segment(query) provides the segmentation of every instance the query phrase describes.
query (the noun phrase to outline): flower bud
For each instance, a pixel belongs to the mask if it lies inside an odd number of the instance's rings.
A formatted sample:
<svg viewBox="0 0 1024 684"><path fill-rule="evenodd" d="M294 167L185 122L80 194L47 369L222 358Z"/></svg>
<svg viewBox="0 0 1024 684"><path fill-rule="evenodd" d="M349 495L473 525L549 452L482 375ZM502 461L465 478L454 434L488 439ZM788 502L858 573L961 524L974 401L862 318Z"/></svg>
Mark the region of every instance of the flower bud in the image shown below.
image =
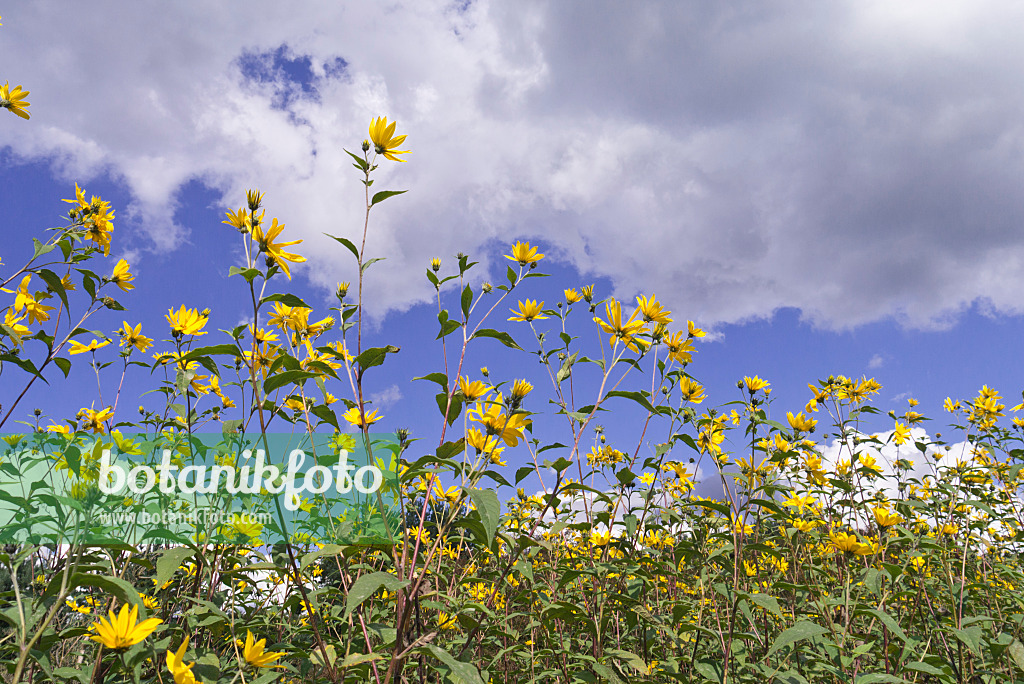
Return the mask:
<svg viewBox="0 0 1024 684"><path fill-rule="evenodd" d="M430 267L435 273L439 271L441 267L441 261L438 257L431 260Z"/></svg>
<svg viewBox="0 0 1024 684"><path fill-rule="evenodd" d="M336 291L336 295L339 301L343 301L347 295L349 289L350 283L348 282L340 282L337 286Z"/></svg>
<svg viewBox="0 0 1024 684"><path fill-rule="evenodd" d="M364 153L368 152L370 148L370 144L369 140L364 139L361 144L361 149Z"/></svg>
<svg viewBox="0 0 1024 684"><path fill-rule="evenodd" d="M257 190L247 190L247 204L250 211L253 212L257 211L261 207L263 194Z"/></svg>
<svg viewBox="0 0 1024 684"><path fill-rule="evenodd" d="M492 292L493 288L492 284L488 282L484 282L481 286L483 293L488 294Z"/></svg>
<svg viewBox="0 0 1024 684"><path fill-rule="evenodd" d="M480 371L482 375L486 378L487 377L489 377L489 371L487 367L485 366L486 367L481 367Z"/></svg>

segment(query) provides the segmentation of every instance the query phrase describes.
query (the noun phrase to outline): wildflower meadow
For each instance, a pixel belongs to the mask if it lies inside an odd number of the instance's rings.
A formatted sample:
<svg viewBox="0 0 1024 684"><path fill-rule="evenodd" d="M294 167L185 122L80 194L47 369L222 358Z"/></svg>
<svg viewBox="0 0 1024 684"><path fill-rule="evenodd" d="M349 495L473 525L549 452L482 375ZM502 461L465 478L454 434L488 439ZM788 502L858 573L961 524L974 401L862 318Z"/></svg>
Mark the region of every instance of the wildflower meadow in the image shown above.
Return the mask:
<svg viewBox="0 0 1024 684"><path fill-rule="evenodd" d="M34 254L25 264L0 263L3 297L0 327L0 470L4 543L0 555L0 671L7 682L388 682L853 682L1009 682L1024 679L1021 470L1024 423L993 386L946 404L945 429L925 439L915 401L888 416L871 404L881 387L868 377L810 378L805 406L777 406L767 377L740 377L727 405L709 406L695 343L705 332L650 294L620 302L591 286L550 282L538 245L510 242L502 282L476 284L471 254L423 264L437 298L437 326L417 331L438 360L414 379L434 389L436 430L429 434L375 432L384 410L369 403L377 369L404 352L395 345L369 346L363 286L381 257L366 248L376 217L406 192L374 185L380 165L416 162L413 143L382 115L348 153L364 188L365 222L331 233L338 259L354 259L358 279L337 284L334 305L320 310L289 291L292 265L306 260L270 197L253 188L215 229L237 233L239 252L218 257L228 282L223 295L246 303L250 323L217 331L217 312L180 305L165 312L166 327L147 331L132 316L133 265L110 257L118 209L77 184L59 199L66 223L31 236ZM54 415L22 403L28 389L46 382L53 392L79 363L95 372L98 390L77 415ZM264 513L166 524L166 512L189 513L200 499L167 499L174 483L207 503ZM282 433L307 446L325 440L303 463L301 491L270 440ZM637 415L639 440L616 444L598 428L608 411ZM146 377L162 406L146 409L118 390L127 376ZM253 472L272 472L248 492L229 478L243 458L266 458ZM523 362L468 368L469 348L516 353ZM0 107L28 120L27 90L0 87ZM136 458L166 452L167 462L114 471L111 454ZM217 487L184 476L201 461L229 475ZM351 495L341 513L329 499L334 481ZM124 320L115 330L91 327L101 311ZM559 431L557 441L534 437L539 423ZM132 481L107 499L115 473ZM697 496L697 483L719 485L716 496ZM592 336L573 336L575 321L593 328Z"/></svg>

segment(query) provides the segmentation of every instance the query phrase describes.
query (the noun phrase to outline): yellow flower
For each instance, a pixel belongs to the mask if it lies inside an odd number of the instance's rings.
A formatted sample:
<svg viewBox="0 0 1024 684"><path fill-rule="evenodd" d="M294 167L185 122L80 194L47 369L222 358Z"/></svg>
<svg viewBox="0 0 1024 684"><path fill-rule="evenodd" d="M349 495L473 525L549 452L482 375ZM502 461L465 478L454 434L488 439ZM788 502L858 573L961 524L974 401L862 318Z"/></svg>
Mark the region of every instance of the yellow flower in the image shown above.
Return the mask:
<svg viewBox="0 0 1024 684"><path fill-rule="evenodd" d="M909 427L898 422L896 422L892 438L896 445L901 445L905 443L910 436L910 431Z"/></svg>
<svg viewBox="0 0 1024 684"><path fill-rule="evenodd" d="M78 206L71 211L73 217L81 215L82 219L82 225L86 231L85 236L103 249L105 255L109 255L110 249L110 234L113 230L112 221L114 217L114 212L110 210L110 204L93 195L90 202L86 202L84 191L76 184L76 196L74 200L62 200Z"/></svg>
<svg viewBox="0 0 1024 684"><path fill-rule="evenodd" d="M783 505L797 508L798 512L802 513L806 509L812 509L816 504L816 500L812 495L808 494L800 496L793 494L788 500L783 501Z"/></svg>
<svg viewBox="0 0 1024 684"><path fill-rule="evenodd" d="M450 505L454 505L458 503L462 497L462 493L459 487L453 485L446 490L440 482L441 481L435 479L435 489L437 499L444 501Z"/></svg>
<svg viewBox="0 0 1024 684"><path fill-rule="evenodd" d="M487 385L480 381L469 382L467 377L459 377L459 388L466 401L472 402L485 396L490 391Z"/></svg>
<svg viewBox="0 0 1024 684"><path fill-rule="evenodd" d="M855 535L843 532L833 532L829 534L830 543L835 550L847 553L859 555L867 555L871 553L873 549L870 545L861 543Z"/></svg>
<svg viewBox="0 0 1024 684"><path fill-rule="evenodd" d="M136 624L138 613L138 606L129 607L126 603L116 616L113 610L109 610L109 618L100 618L98 622L92 624L90 628L97 633L89 638L111 649L125 649L140 642L150 635L163 620L156 618L150 618L140 623Z"/></svg>
<svg viewBox="0 0 1024 684"><path fill-rule="evenodd" d="M130 266L125 259L120 259L115 266L112 276L110 277L110 281L116 284L122 291L127 292L135 288L131 281L136 277L129 272Z"/></svg>
<svg viewBox="0 0 1024 684"><path fill-rule="evenodd" d="M669 315L671 312L662 308L662 305L656 301L656 296L652 294L649 299L643 296L637 296L638 307L645 322L653 322L666 325L674 320Z"/></svg>
<svg viewBox="0 0 1024 684"><path fill-rule="evenodd" d="M567 304L572 304L582 300L580 295L575 289L571 288L569 289L565 289L564 292Z"/></svg>
<svg viewBox="0 0 1024 684"><path fill-rule="evenodd" d="M18 317L13 308L8 308L5 312L5 316L3 324L13 329L16 334L20 336L29 334L30 330L25 326L19 323L26 317L23 315Z"/></svg>
<svg viewBox="0 0 1024 684"><path fill-rule="evenodd" d="M222 221L222 223L233 226L242 232L249 232L251 229L251 216L245 207L241 207L236 211L230 211L226 212L227 220Z"/></svg>
<svg viewBox="0 0 1024 684"><path fill-rule="evenodd" d="M265 252L286 275L290 281L290 270L287 262L300 263L306 262L306 258L300 255L287 252L282 248L300 244L302 240L275 243L274 241L284 229L285 224L278 224L278 220L274 217L270 228L265 234L261 225L252 226L252 237L259 245L260 251Z"/></svg>
<svg viewBox="0 0 1024 684"><path fill-rule="evenodd" d="M751 394L768 386L769 383L755 375L753 378L746 376L743 381L746 387Z"/></svg>
<svg viewBox="0 0 1024 684"><path fill-rule="evenodd" d="M393 121L389 124L386 117L377 117L371 121L369 128L369 136L374 145L377 154L381 154L387 159L401 162L408 161L395 156L402 154L409 154L408 150L403 151L397 149L406 139L406 135L394 136L397 122Z"/></svg>
<svg viewBox="0 0 1024 684"><path fill-rule="evenodd" d="M634 336L644 331L644 322L640 320L634 320L638 308L626 323L622 323L621 310L621 304L613 298L606 305L606 321L594 316L593 320L602 330L610 335L609 345L614 346L619 339L627 348L635 352L639 351L638 341Z"/></svg>
<svg viewBox="0 0 1024 684"><path fill-rule="evenodd" d="M207 333L202 330L208 321L208 316L202 314L196 309L187 309L183 304L176 313L172 308L165 317L169 324L173 332L179 333L183 335L202 335Z"/></svg>
<svg viewBox="0 0 1024 684"><path fill-rule="evenodd" d="M378 415L376 409L367 414L362 414L358 407L353 406L345 412L342 416L344 420L357 427L362 427L364 424L368 426L380 420L383 416Z"/></svg>
<svg viewBox="0 0 1024 684"><path fill-rule="evenodd" d="M523 243L517 241L512 250L511 255L505 255L505 258L518 263L523 266L535 263L543 259L545 255L537 253L538 248L530 246L529 242Z"/></svg>
<svg viewBox="0 0 1024 684"><path fill-rule="evenodd" d="M51 433L57 433L61 434L66 435L70 434L71 430L70 426L65 424L61 425L54 424L47 427L47 431Z"/></svg>
<svg viewBox="0 0 1024 684"><path fill-rule="evenodd" d="M31 92L24 90L21 85L15 86L13 90L10 89L9 82L5 82L4 86L0 86L0 108L6 108L16 115L27 120L31 117L25 109L31 105L25 99Z"/></svg>
<svg viewBox="0 0 1024 684"><path fill-rule="evenodd" d="M188 645L189 639L187 636L177 651L173 653L169 650L166 653L166 662L169 670L173 676L175 684L197 684L197 680L191 670L195 663L191 663L186 666L183 661L184 655Z"/></svg>
<svg viewBox="0 0 1024 684"><path fill-rule="evenodd" d="M679 388L682 400L696 404L700 404L706 397L704 389L698 382L687 376L683 376L679 382Z"/></svg>
<svg viewBox="0 0 1024 684"><path fill-rule="evenodd" d="M284 652L265 652L266 639L261 639L255 642L251 631L247 631L247 636L243 648L243 656L248 663L259 668L270 667L272 663L285 654Z"/></svg>
<svg viewBox="0 0 1024 684"><path fill-rule="evenodd" d="M512 308L511 311L514 315L507 320L511 321L527 322L548 318L542 312L544 302L542 301L538 304L536 300L528 300L518 302L519 312Z"/></svg>
<svg viewBox="0 0 1024 684"><path fill-rule="evenodd" d="M787 418L791 427L795 430L803 432L809 432L813 430L817 422L817 420L804 416L803 411L795 415L791 412L787 412Z"/></svg>
<svg viewBox="0 0 1024 684"><path fill-rule="evenodd" d="M54 307L44 305L34 300L30 300L25 307L28 318L30 323L42 323L48 321L50 317L49 311L53 311Z"/></svg>
<svg viewBox="0 0 1024 684"><path fill-rule="evenodd" d="M511 398L514 400L523 398L532 391L533 387L530 383L525 380L516 379L514 382L511 392Z"/></svg>
<svg viewBox="0 0 1024 684"><path fill-rule="evenodd" d="M903 518L897 514L891 512L885 508L880 506L874 508L873 511L874 517L879 527L885 528L905 522Z"/></svg>
<svg viewBox="0 0 1024 684"><path fill-rule="evenodd" d="M97 340L93 339L88 345L84 345L76 340L71 341L71 346L69 350L69 355L74 355L96 350L110 344L110 340L108 339L101 342Z"/></svg>
<svg viewBox="0 0 1024 684"><path fill-rule="evenodd" d="M687 324L689 337L697 337L697 338L705 336L705 332L701 329L696 326L693 321L688 321Z"/></svg>
<svg viewBox="0 0 1024 684"><path fill-rule="evenodd" d="M520 439L524 438L523 431L531 422L521 414L515 413L508 415L502 412L503 402L503 396L499 393L495 399L485 402L488 406L486 410L479 403L476 409L472 409L468 412L471 420L481 423L486 427L488 435L496 435L511 447L516 447Z"/></svg>
<svg viewBox="0 0 1024 684"><path fill-rule="evenodd" d="M92 409L82 409L79 413L79 417L85 419L85 428L90 429L95 433L100 433L105 431L103 423L113 417L113 410L110 406L98 412Z"/></svg>
<svg viewBox="0 0 1024 684"><path fill-rule="evenodd" d="M611 533L609 529L603 532L599 532L595 531L590 534L590 542L592 546L602 547L607 545L611 539Z"/></svg>
<svg viewBox="0 0 1024 684"><path fill-rule="evenodd" d="M119 332L122 339L120 346L125 347L134 347L144 354L153 344L153 340L141 334L141 323L133 327L127 322L123 322L123 327Z"/></svg>
<svg viewBox="0 0 1024 684"><path fill-rule="evenodd" d="M684 338L681 331L664 338L664 342L669 352L670 359L679 363L690 363L692 360L692 354L694 351L692 340L688 337Z"/></svg>
<svg viewBox="0 0 1024 684"><path fill-rule="evenodd" d="M460 628L456 615L447 613L443 611L439 611L437 621L438 627L442 630L452 630Z"/></svg>

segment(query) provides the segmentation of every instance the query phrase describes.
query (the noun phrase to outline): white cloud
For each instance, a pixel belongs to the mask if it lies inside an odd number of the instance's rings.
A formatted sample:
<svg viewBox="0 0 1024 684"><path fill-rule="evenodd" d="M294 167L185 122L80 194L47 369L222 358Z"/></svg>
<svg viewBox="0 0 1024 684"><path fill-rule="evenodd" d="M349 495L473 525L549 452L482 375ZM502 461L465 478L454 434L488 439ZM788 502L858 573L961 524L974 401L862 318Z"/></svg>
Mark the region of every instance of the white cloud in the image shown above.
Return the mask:
<svg viewBox="0 0 1024 684"><path fill-rule="evenodd" d="M321 236L323 231L355 237L361 227L360 187L342 147L356 148L376 114L396 118L412 152L409 164L383 164L375 188L410 189L374 212L368 252L389 257L375 267L367 288L378 313L430 298L421 274L430 257L462 251L476 255L517 238L544 239L554 254L588 272L610 276L620 297L654 290L669 308L708 325L766 316L781 307L798 307L816 325L841 328L891 316L910 326L943 327L974 302L996 312L1021 313L1024 290L1024 202L1016 191L1023 168L1020 83L1024 70L1017 31L1024 9L1003 3L846 3L771 9L759 6L525 2L516 4L424 2L398 9L373 3L319 3L297 7L262 1L241 9L194 1L131 4L109 1L80 6L56 1L27 4L6 17L0 53L4 76L32 90L32 122L8 121L0 129L0 142L25 158L51 158L58 173L83 181L103 170L126 182L134 199L118 226L145 234L152 250L177 249L189 231L223 228L174 225L172 218L182 184L196 178L223 193L224 208L240 206L245 189L256 185L267 191L268 215L280 216L310 262L297 270L326 288L353 275L346 251ZM290 78L281 60L293 60Z"/></svg>
<svg viewBox="0 0 1024 684"><path fill-rule="evenodd" d="M884 357L880 354L874 354L868 362L867 367L872 370L877 369L883 366L884 362Z"/></svg>
<svg viewBox="0 0 1024 684"><path fill-rule="evenodd" d="M381 391L370 394L370 400L374 406L380 408L387 408L393 405L401 399L403 395L397 384L393 384Z"/></svg>

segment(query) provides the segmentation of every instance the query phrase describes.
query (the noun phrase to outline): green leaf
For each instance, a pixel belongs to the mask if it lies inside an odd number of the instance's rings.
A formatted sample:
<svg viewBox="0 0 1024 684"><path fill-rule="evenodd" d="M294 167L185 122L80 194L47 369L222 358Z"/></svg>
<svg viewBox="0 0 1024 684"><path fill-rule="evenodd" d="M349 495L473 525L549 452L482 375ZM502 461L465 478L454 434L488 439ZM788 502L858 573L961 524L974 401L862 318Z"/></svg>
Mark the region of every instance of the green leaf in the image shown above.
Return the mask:
<svg viewBox="0 0 1024 684"><path fill-rule="evenodd" d="M381 191L374 194L371 200L370 206L373 206L391 197L408 192L404 190L402 191Z"/></svg>
<svg viewBox="0 0 1024 684"><path fill-rule="evenodd" d="M523 350L514 340L509 333L490 329L481 329L476 331L471 339L479 337L485 337L497 339L507 347L520 350Z"/></svg>
<svg viewBox="0 0 1024 684"><path fill-rule="evenodd" d="M54 249L57 245L53 244L47 245L41 242L37 239L33 237L34 252L32 260L34 260L40 256L46 254Z"/></svg>
<svg viewBox="0 0 1024 684"><path fill-rule="evenodd" d="M247 282L251 283L258 276L262 274L257 268L245 268L245 269L235 266L229 267L229 277L235 275L241 275Z"/></svg>
<svg viewBox="0 0 1024 684"><path fill-rule="evenodd" d="M449 405L449 396L446 391L435 395L435 399L441 414L445 419L448 425L451 426L461 413L463 402L460 396L453 395Z"/></svg>
<svg viewBox="0 0 1024 684"><path fill-rule="evenodd" d="M358 365L362 371L372 367L381 365L384 361L387 354L400 352L400 348L392 345L386 345L388 346L371 348L364 351L354 359L354 363Z"/></svg>
<svg viewBox="0 0 1024 684"><path fill-rule="evenodd" d="M783 614L776 598L769 594L757 593L747 594L747 599L752 603L764 609L781 618Z"/></svg>
<svg viewBox="0 0 1024 684"><path fill-rule="evenodd" d="M259 303L261 308L263 304L274 302L279 302L287 306L311 309L312 308L296 295L288 293L276 293L262 298Z"/></svg>
<svg viewBox="0 0 1024 684"><path fill-rule="evenodd" d="M331 238L346 247L358 261L360 258L359 251L351 241L345 238L339 237L324 233L326 236Z"/></svg>
<svg viewBox="0 0 1024 684"><path fill-rule="evenodd" d="M55 357L53 361L63 373L66 379L67 378L72 364L70 360L65 358L59 357Z"/></svg>
<svg viewBox="0 0 1024 684"><path fill-rule="evenodd" d="M70 310L65 288L62 279L49 269L41 269L35 273L47 284L47 287L58 295L66 309Z"/></svg>
<svg viewBox="0 0 1024 684"><path fill-rule="evenodd" d="M589 665L593 669L594 673L602 677L612 684L625 684L615 671L606 665L595 661Z"/></svg>
<svg viewBox="0 0 1024 684"><path fill-rule="evenodd" d="M435 372L422 376L413 378L413 380L428 380L438 384L447 394L448 390L448 377L443 373Z"/></svg>
<svg viewBox="0 0 1024 684"><path fill-rule="evenodd" d="M140 605L140 598L136 589L128 582L122 579L109 576L84 573L76 573L70 578L68 586L71 589L83 586L90 586L112 594L125 603Z"/></svg>
<svg viewBox="0 0 1024 684"><path fill-rule="evenodd" d="M478 669L470 663L460 661L440 647L428 643L426 647L436 658L449 668L450 672L448 678L455 684L485 684Z"/></svg>
<svg viewBox="0 0 1024 684"><path fill-rule="evenodd" d="M468 320L471 305L473 300L473 291L468 283L463 290L461 297L461 304L464 320Z"/></svg>
<svg viewBox="0 0 1024 684"><path fill-rule="evenodd" d="M371 265L379 261L384 260L384 257L379 257L375 258L372 258L363 263L361 268L361 272L365 272Z"/></svg>
<svg viewBox="0 0 1024 684"><path fill-rule="evenodd" d="M263 382L264 392L268 394L272 392L280 387L298 382L315 376L317 374L306 371L298 370L288 370L272 375Z"/></svg>
<svg viewBox="0 0 1024 684"><path fill-rule="evenodd" d="M349 617L356 608L383 587L390 592L397 591L409 585L409 581L400 579L396 576L385 572L374 572L360 577L351 585L346 601L345 619Z"/></svg>
<svg viewBox="0 0 1024 684"><path fill-rule="evenodd" d="M485 543L489 548L493 543L500 517L501 508L495 489L480 489L472 488L467 491L479 514L486 533Z"/></svg>
<svg viewBox="0 0 1024 684"><path fill-rule="evenodd" d="M231 344L218 344L194 349L184 356L182 361L186 361L196 360L200 357L204 356L221 355L229 355L237 358L241 357L241 353L235 345Z"/></svg>
<svg viewBox="0 0 1024 684"><path fill-rule="evenodd" d="M334 411L327 406L322 404L313 407L310 411L311 413L336 429L340 431L338 420Z"/></svg>
<svg viewBox="0 0 1024 684"><path fill-rule="evenodd" d="M653 414L658 410L652 405L644 392L614 390L609 392L605 395L605 399L612 397L620 397L629 399L635 402Z"/></svg>
<svg viewBox="0 0 1024 684"><path fill-rule="evenodd" d="M310 654L310 659L312 663L321 667L325 665L323 661L323 654L318 647L311 647ZM327 645L323 648L326 653L328 661L327 665L332 667L337 657L336 649L334 645Z"/></svg>
<svg viewBox="0 0 1024 684"><path fill-rule="evenodd" d="M177 569L188 559L195 555L195 550L188 547L173 547L162 552L156 563L156 569L155 586L158 589L168 580L172 577Z"/></svg>
<svg viewBox="0 0 1024 684"><path fill-rule="evenodd" d="M351 156L355 161L355 166L359 169L366 172L369 168L369 163L363 158L347 150L344 151Z"/></svg>
<svg viewBox="0 0 1024 684"><path fill-rule="evenodd" d="M855 684L879 684L886 683L905 684L906 680L889 674L881 673L860 674L855 680Z"/></svg>
<svg viewBox="0 0 1024 684"><path fill-rule="evenodd" d="M791 627L783 631L775 640L768 652L766 657L770 658L774 653L783 648L799 641L821 635L827 633L828 629L809 621L801 620Z"/></svg>
<svg viewBox="0 0 1024 684"><path fill-rule="evenodd" d="M458 441L454 442L449 441L444 443L435 450L435 455L440 459L450 459L464 451L465 447L465 438L460 438Z"/></svg>

